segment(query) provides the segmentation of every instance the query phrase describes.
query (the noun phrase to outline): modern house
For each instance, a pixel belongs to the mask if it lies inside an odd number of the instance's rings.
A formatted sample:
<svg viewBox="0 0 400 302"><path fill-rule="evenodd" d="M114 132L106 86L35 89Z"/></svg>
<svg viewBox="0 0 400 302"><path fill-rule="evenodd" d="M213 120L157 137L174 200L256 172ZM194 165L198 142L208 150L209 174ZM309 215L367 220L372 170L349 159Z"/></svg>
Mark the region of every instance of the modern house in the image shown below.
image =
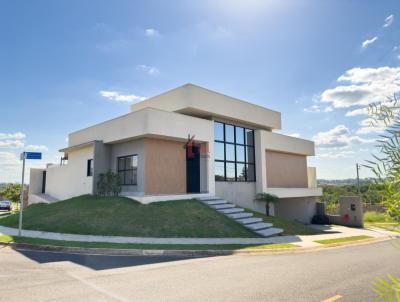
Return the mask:
<svg viewBox="0 0 400 302"><path fill-rule="evenodd" d="M95 194L99 175L110 170L119 174L122 182L122 195L138 200L145 203L160 200L191 198L197 196L216 195L240 206L265 213L265 204L254 200L257 192L268 192L278 196L281 200L272 211L275 215L306 222L314 215L318 196L322 195L321 189L316 187L316 177L315 168L307 167L307 156L314 156L314 142L284 135L274 132L281 129L281 113L191 84L187 84L132 105L130 112L122 116L70 133L67 147L59 150L65 154L61 164L48 165L46 169L31 169L29 195L29 202L64 199L83 194Z"/></svg>

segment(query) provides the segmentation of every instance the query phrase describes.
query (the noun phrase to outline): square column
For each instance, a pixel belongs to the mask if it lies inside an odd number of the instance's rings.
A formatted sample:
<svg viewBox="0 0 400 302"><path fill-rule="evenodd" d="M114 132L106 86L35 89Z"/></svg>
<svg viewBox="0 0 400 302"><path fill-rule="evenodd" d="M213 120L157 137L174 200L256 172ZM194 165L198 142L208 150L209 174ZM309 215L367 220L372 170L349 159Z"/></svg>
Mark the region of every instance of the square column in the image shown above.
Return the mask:
<svg viewBox="0 0 400 302"><path fill-rule="evenodd" d="M261 193L265 191L267 187L267 182L266 161L266 157L265 153L266 151L265 140L263 139L262 130L256 130L254 131L255 149L255 155L256 177L256 193Z"/></svg>

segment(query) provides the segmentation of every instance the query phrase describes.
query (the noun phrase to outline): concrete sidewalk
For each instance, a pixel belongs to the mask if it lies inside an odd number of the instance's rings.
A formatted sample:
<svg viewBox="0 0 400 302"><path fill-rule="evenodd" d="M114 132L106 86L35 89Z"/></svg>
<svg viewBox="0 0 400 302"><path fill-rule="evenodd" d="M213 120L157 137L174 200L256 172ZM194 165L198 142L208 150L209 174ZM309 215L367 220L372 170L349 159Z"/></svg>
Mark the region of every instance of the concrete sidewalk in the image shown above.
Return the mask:
<svg viewBox="0 0 400 302"><path fill-rule="evenodd" d="M327 231L327 234L315 235L293 236L279 236L268 238L163 238L141 237L107 236L88 235L68 234L27 230L22 230L22 236L34 238L71 241L94 242L121 243L158 244L262 244L285 243L295 244L302 247L308 247L321 246L315 240L329 239L363 235L371 236L375 238L394 237L400 237L400 234L379 229L363 229L351 228L340 226L313 226L313 227ZM18 229L0 226L0 234L18 236Z"/></svg>

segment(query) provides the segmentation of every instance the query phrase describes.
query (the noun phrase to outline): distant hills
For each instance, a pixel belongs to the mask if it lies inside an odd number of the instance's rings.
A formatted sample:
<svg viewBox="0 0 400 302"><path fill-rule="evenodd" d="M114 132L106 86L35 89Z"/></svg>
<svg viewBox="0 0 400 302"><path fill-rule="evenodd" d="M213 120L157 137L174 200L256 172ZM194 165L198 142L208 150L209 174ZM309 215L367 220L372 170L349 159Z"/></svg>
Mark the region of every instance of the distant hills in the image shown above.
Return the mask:
<svg viewBox="0 0 400 302"><path fill-rule="evenodd" d="M356 185L357 183L357 179L355 178L349 178L347 179L335 179L331 180L323 179L318 179L317 182L320 185L326 184L331 185ZM360 179L360 184L368 184L373 182L376 180L373 178L362 178L364 179Z"/></svg>

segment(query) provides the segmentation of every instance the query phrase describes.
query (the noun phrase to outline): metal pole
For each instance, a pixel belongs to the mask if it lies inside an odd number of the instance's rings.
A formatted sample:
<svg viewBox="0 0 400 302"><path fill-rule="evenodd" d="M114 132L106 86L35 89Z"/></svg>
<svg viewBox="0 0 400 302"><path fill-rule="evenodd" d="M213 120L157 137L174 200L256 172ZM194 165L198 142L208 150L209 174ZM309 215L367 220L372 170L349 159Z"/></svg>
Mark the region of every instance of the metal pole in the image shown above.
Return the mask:
<svg viewBox="0 0 400 302"><path fill-rule="evenodd" d="M360 186L359 175L359 171L360 167L358 163L356 163L357 179L357 191L360 196Z"/></svg>
<svg viewBox="0 0 400 302"><path fill-rule="evenodd" d="M24 189L24 182L25 164L25 159L26 155L24 151L22 154L23 158L22 177L21 185L20 204L19 223L18 237L19 236L21 236L22 227L23 211L23 207Z"/></svg>

